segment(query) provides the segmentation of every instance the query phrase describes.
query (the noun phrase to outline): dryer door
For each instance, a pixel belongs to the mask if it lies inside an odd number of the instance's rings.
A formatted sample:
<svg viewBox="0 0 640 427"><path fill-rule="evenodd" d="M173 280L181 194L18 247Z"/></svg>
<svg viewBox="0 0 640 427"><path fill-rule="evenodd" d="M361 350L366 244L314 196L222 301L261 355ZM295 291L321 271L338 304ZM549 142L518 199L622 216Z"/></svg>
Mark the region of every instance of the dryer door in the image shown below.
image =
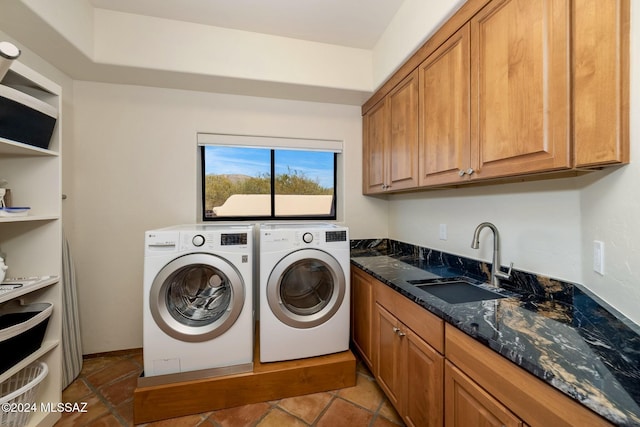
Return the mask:
<svg viewBox="0 0 640 427"><path fill-rule="evenodd" d="M268 281L266 290L268 303L274 315L285 324L298 328L309 328L317 326L327 321L337 312L343 302L346 288L345 275L338 261L328 253L315 249L303 249L291 253L278 262L271 273Z"/></svg>
<svg viewBox="0 0 640 427"><path fill-rule="evenodd" d="M243 308L245 296L243 279L233 265L222 258L212 254L189 254L175 259L166 265L158 274L152 284L149 297L150 308L154 321L166 334L181 341L196 342L210 340L224 333L235 323Z"/></svg>

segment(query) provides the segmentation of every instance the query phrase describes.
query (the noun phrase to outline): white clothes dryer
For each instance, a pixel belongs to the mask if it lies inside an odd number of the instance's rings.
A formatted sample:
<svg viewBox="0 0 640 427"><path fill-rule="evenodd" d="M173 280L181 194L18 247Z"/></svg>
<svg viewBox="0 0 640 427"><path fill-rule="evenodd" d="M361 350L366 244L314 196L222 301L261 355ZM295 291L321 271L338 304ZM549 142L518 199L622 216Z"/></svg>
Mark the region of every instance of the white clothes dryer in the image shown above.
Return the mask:
<svg viewBox="0 0 640 427"><path fill-rule="evenodd" d="M260 228L259 272L260 280L259 290L260 362L281 361L319 356L349 350L350 309L350 246L347 227L330 224L262 224Z"/></svg>
<svg viewBox="0 0 640 427"><path fill-rule="evenodd" d="M206 376L253 371L254 325L253 302L254 241L253 225L184 225L156 230L147 231L145 237L143 316L143 353L145 378L196 371L207 370Z"/></svg>

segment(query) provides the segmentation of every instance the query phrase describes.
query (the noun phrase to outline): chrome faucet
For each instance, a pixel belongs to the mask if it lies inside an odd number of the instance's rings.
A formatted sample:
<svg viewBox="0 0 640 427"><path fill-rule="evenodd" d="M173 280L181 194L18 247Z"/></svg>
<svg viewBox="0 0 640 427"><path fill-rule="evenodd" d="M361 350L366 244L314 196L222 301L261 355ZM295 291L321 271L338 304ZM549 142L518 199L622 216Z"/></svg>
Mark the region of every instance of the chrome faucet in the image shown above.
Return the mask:
<svg viewBox="0 0 640 427"><path fill-rule="evenodd" d="M499 232L494 224L487 222L483 222L476 227L471 246L474 250L479 248L479 237L480 233L483 228L489 228L493 233L493 256L491 272L491 282L495 287L500 287L500 279L510 280L513 263L511 263L508 272L502 272L500 269L500 249Z"/></svg>

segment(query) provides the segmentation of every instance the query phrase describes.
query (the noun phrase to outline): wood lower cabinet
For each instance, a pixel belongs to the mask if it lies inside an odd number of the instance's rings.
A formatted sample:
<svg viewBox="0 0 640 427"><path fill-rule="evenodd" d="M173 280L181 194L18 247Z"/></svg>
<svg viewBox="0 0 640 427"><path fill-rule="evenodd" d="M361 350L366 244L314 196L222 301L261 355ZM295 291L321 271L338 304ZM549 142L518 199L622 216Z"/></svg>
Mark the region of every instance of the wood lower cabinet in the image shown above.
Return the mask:
<svg viewBox="0 0 640 427"><path fill-rule="evenodd" d="M443 404L442 395L444 358L415 333L382 306L376 303L374 328L377 333L377 352L375 372L378 383L408 426L442 426L443 420Z"/></svg>
<svg viewBox="0 0 640 427"><path fill-rule="evenodd" d="M377 346L374 373L379 384L393 405L401 412L401 404L403 400L402 379L403 373L405 366L402 365L403 360L402 349L405 332L402 332L403 325L390 313L377 303L375 309L375 314L374 328L376 335L376 342Z"/></svg>
<svg viewBox="0 0 640 427"><path fill-rule="evenodd" d="M445 427L491 426L500 427L522 427L524 423L503 405L475 383L461 371L447 361L445 365L444 377L445 389Z"/></svg>
<svg viewBox="0 0 640 427"><path fill-rule="evenodd" d="M492 350L436 316L360 269L352 267L353 305L355 324L359 330L352 335L361 354L368 353L359 349L371 348L367 358L373 362L372 370L381 388L407 425L416 427L517 426L529 427L612 426L608 421ZM370 334L366 332L366 325L370 325Z"/></svg>
<svg viewBox="0 0 640 427"><path fill-rule="evenodd" d="M352 268L351 275L351 334L352 342L367 367L373 372L373 319L374 293L372 279L370 276L358 269Z"/></svg>
<svg viewBox="0 0 640 427"><path fill-rule="evenodd" d="M404 354L405 370L404 401L402 413L405 423L409 426L419 427L424 426L441 426L443 422L443 401L442 397L444 357L437 352L411 330L407 328L405 332Z"/></svg>
<svg viewBox="0 0 640 427"><path fill-rule="evenodd" d="M375 298L373 328L374 334L374 373L379 384L407 425L433 427L443 425L443 410L444 322L440 319L379 281L373 280Z"/></svg>
<svg viewBox="0 0 640 427"><path fill-rule="evenodd" d="M477 416L495 417L505 423L511 418L506 415L510 412L531 427L611 426L611 423L495 352L451 325L446 325L445 332L447 367L445 371L445 394L447 402L445 413L446 425L474 425L463 423L449 424L449 417L464 417L466 412L475 406L484 415L472 415ZM456 402L452 408L449 400L453 397L462 397L462 401ZM501 411L500 407L506 408L508 412ZM490 423L481 425L494 425Z"/></svg>

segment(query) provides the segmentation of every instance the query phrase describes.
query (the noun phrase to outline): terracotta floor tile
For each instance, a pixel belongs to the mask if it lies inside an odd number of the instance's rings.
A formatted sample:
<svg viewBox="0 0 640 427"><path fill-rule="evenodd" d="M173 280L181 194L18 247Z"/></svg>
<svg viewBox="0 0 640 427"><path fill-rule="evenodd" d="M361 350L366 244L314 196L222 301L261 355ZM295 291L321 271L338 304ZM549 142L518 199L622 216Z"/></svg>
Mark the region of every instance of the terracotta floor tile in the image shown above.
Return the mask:
<svg viewBox="0 0 640 427"><path fill-rule="evenodd" d="M372 427L398 427L399 425L404 426L404 424L401 424L395 423L389 420L384 418L385 417L378 416L372 425Z"/></svg>
<svg viewBox="0 0 640 427"><path fill-rule="evenodd" d="M272 408L269 412L255 427L308 427L305 423L278 408ZM332 427L339 426L337 424Z"/></svg>
<svg viewBox="0 0 640 427"><path fill-rule="evenodd" d="M226 409L215 411L209 416L209 420L213 421L222 427L248 427L253 426L273 407L267 403L257 403Z"/></svg>
<svg viewBox="0 0 640 427"><path fill-rule="evenodd" d="M87 385L82 378L77 378L63 391L62 396L62 402L79 402L84 397L88 396L93 392Z"/></svg>
<svg viewBox="0 0 640 427"><path fill-rule="evenodd" d="M318 417L325 409L333 398L332 394L326 393L317 393L312 394L283 399L277 405L287 412L300 418L309 424L313 424Z"/></svg>
<svg viewBox="0 0 640 427"><path fill-rule="evenodd" d="M86 402L87 404L86 408L87 412L67 412L63 413L61 419L56 423L56 427L69 427L82 426L86 425L90 422L99 418L109 413L109 409L96 395L92 395L81 402Z"/></svg>
<svg viewBox="0 0 640 427"><path fill-rule="evenodd" d="M317 427L325 427L348 426L352 427L369 426L374 414L365 410L339 398L335 398L332 402L330 406L317 423Z"/></svg>
<svg viewBox="0 0 640 427"><path fill-rule="evenodd" d="M93 421L91 421L90 426L93 427L122 427L122 425L118 419L113 415L109 413Z"/></svg>
<svg viewBox="0 0 640 427"><path fill-rule="evenodd" d="M94 372L95 372L113 364L118 361L126 359L126 356L105 356L101 357L94 357L83 359L83 364L80 375L87 376Z"/></svg>
<svg viewBox="0 0 640 427"><path fill-rule="evenodd" d="M395 409L389 400L385 397L383 402L378 412L380 415L396 424L401 424L402 426L403 422L400 416Z"/></svg>
<svg viewBox="0 0 640 427"><path fill-rule="evenodd" d="M373 379L361 374L358 374L356 380L356 386L343 389L338 392L338 396L372 411L376 411L380 405L384 397L384 395L377 384Z"/></svg>
<svg viewBox="0 0 640 427"><path fill-rule="evenodd" d="M195 427L200 425L203 421L203 417L200 415L191 415L187 416L158 421L147 424L146 423L146 427Z"/></svg>
<svg viewBox="0 0 640 427"><path fill-rule="evenodd" d="M130 400L122 403L115 408L115 410L122 420L126 422L128 426L134 426L133 419L133 400L131 397Z"/></svg>
<svg viewBox="0 0 640 427"><path fill-rule="evenodd" d="M93 386L98 388L115 380L133 374L139 375L143 370L136 363L129 359L123 359L105 368L101 369L90 374L86 378Z"/></svg>
<svg viewBox="0 0 640 427"><path fill-rule="evenodd" d="M104 386L100 387L99 390L106 399L112 404L116 406L132 397L134 391L137 386L137 382L139 375L134 373L135 374L130 375Z"/></svg>
<svg viewBox="0 0 640 427"><path fill-rule="evenodd" d="M371 372L368 368L362 361L358 360L356 365L356 369L357 373L360 373L365 375L371 378L375 378Z"/></svg>

